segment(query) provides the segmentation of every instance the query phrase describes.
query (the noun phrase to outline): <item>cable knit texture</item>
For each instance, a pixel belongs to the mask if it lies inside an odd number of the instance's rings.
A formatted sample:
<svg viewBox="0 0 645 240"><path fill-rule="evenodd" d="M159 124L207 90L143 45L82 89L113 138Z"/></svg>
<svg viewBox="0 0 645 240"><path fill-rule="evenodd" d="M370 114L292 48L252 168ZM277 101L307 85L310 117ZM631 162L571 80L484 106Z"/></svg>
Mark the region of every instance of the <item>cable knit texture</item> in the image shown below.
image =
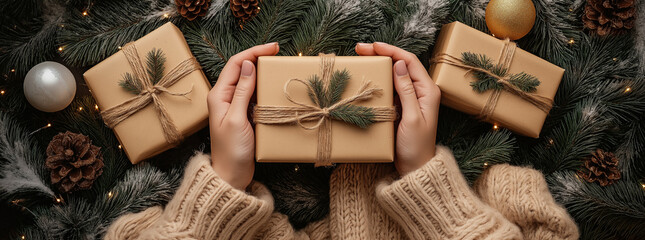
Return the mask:
<svg viewBox="0 0 645 240"><path fill-rule="evenodd" d="M248 193L237 190L219 178L210 165L210 158L203 154L196 155L190 161L181 185L172 199L165 208L153 207L141 212L122 216L112 224L105 235L106 239L334 239L571 239L577 238L577 229L575 224L562 208L555 203L548 191L541 175L534 170L507 166L507 171L496 171L497 167L488 169L476 186L481 199L470 189L448 148L437 146L437 155L421 168L399 179L392 164L340 164L330 178L330 212L328 217L313 223L300 230L294 230L285 215L274 212L272 195L262 184L253 182ZM526 193L533 199L540 199L541 203L529 207L523 197ZM527 179L539 178L538 184L524 185ZM512 182L513 177L516 184L500 183L498 179Z"/></svg>
<svg viewBox="0 0 645 240"><path fill-rule="evenodd" d="M474 188L482 200L499 211L509 220L520 227L525 239L578 239L579 235L576 225L571 219L565 209L558 205L551 196L546 182L542 174L536 170L503 164L494 166L487 170L476 182Z"/></svg>

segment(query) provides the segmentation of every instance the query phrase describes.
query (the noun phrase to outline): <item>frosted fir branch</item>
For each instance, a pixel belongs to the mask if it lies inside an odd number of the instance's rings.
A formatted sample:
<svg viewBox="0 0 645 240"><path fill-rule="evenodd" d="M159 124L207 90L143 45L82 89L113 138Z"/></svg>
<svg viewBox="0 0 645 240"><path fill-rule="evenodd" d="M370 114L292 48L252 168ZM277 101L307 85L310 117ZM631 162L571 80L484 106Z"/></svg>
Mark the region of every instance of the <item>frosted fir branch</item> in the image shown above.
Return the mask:
<svg viewBox="0 0 645 240"><path fill-rule="evenodd" d="M638 53L639 59L639 69L641 73L645 73L645 1L637 1L637 15L635 19L634 34L635 35L634 40L634 47Z"/></svg>
<svg viewBox="0 0 645 240"><path fill-rule="evenodd" d="M145 21L152 21L165 18L176 17L180 16L179 12L177 12L177 8L174 2L174 0L165 0L163 1L155 2L153 1L151 5L151 9L155 9L150 12L150 13L143 17L144 22Z"/></svg>
<svg viewBox="0 0 645 240"><path fill-rule="evenodd" d="M447 1L443 0L423 0L418 2L418 10L406 21L404 25L403 32L404 36L412 36L417 34L421 34L430 38L433 39L438 28L437 25L438 17L440 18L436 12L436 10L443 7L447 5Z"/></svg>
<svg viewBox="0 0 645 240"><path fill-rule="evenodd" d="M205 18L210 18L217 15L223 8L229 8L229 0L212 0L211 3L211 4L206 15L205 14Z"/></svg>
<svg viewBox="0 0 645 240"><path fill-rule="evenodd" d="M50 189L41 177L44 177L44 161L43 150L38 147L31 139L27 131L19 127L16 121L12 119L5 113L0 113L0 199L7 200L16 200L11 198L18 197L37 198L40 194L55 199L54 192ZM38 199L27 199L27 202L36 201Z"/></svg>

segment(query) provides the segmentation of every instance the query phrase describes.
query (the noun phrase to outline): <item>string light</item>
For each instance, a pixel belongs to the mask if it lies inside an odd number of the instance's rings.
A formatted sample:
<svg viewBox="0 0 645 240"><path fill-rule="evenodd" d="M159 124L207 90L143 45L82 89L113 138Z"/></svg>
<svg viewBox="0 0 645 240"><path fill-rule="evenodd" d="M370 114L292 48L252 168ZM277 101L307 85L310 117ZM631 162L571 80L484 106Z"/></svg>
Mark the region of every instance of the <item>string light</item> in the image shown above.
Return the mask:
<svg viewBox="0 0 645 240"><path fill-rule="evenodd" d="M303 56L302 52L300 52L299 51L298 56Z"/></svg>
<svg viewBox="0 0 645 240"><path fill-rule="evenodd" d="M300 169L298 165L295 165L294 170L296 172L298 172Z"/></svg>
<svg viewBox="0 0 645 240"><path fill-rule="evenodd" d="M554 144L554 140L552 139L550 139L548 140L549 144L553 145Z"/></svg>
<svg viewBox="0 0 645 240"><path fill-rule="evenodd" d="M5 91L4 90L0 90L0 95L4 95L5 93Z"/></svg>
<svg viewBox="0 0 645 240"><path fill-rule="evenodd" d="M61 203L61 199L60 198L56 198L56 202L59 203Z"/></svg>
<svg viewBox="0 0 645 240"><path fill-rule="evenodd" d="M645 184L641 184L642 188L645 189Z"/></svg>
<svg viewBox="0 0 645 240"><path fill-rule="evenodd" d="M83 11L82 14L83 16L87 16L88 14L87 10Z"/></svg>
<svg viewBox="0 0 645 240"><path fill-rule="evenodd" d="M122 46L118 46L118 49L121 50L122 48Z"/></svg>
<svg viewBox="0 0 645 240"><path fill-rule="evenodd" d="M494 124L493 127L494 130L498 130L499 128L500 127L496 124Z"/></svg>
<svg viewBox="0 0 645 240"><path fill-rule="evenodd" d="M488 163L486 162L482 165L485 167L489 166L488 165Z"/></svg>
<svg viewBox="0 0 645 240"><path fill-rule="evenodd" d="M24 240L25 238L24 234L23 236L22 234L21 239Z"/></svg>
<svg viewBox="0 0 645 240"><path fill-rule="evenodd" d="M49 123L45 126L47 127L51 127L52 125L53 124Z"/></svg>
<svg viewBox="0 0 645 240"><path fill-rule="evenodd" d="M624 93L630 92L631 90L631 88L630 87L626 87L626 90L625 88Z"/></svg>
<svg viewBox="0 0 645 240"><path fill-rule="evenodd" d="M122 149L122 145L118 145L118 148L121 149Z"/></svg>
<svg viewBox="0 0 645 240"><path fill-rule="evenodd" d="M616 61L619 60L615 57L611 59L614 61Z"/></svg>
<svg viewBox="0 0 645 240"><path fill-rule="evenodd" d="M569 12L573 12L573 9L571 8L569 8Z"/></svg>
<svg viewBox="0 0 645 240"><path fill-rule="evenodd" d="M66 26L63 24L61 24L60 27L63 28Z"/></svg>
<svg viewBox="0 0 645 240"><path fill-rule="evenodd" d="M164 12L163 17L167 19L168 17L169 19L169 14L167 13L165 13Z"/></svg>
<svg viewBox="0 0 645 240"><path fill-rule="evenodd" d="M99 109L98 105L95 104L94 108L96 108L94 109L98 111Z"/></svg>
<svg viewBox="0 0 645 240"><path fill-rule="evenodd" d="M63 51L63 47L62 46L58 48L58 51L61 52Z"/></svg>
<svg viewBox="0 0 645 240"><path fill-rule="evenodd" d="M14 69L9 70L13 73L14 71L15 73L15 69Z"/></svg>
<svg viewBox="0 0 645 240"><path fill-rule="evenodd" d="M83 107L79 107L78 110L78 111L82 111L83 109Z"/></svg>
<svg viewBox="0 0 645 240"><path fill-rule="evenodd" d="M575 40L572 38L570 38L568 42L571 46L572 45L575 43Z"/></svg>
<svg viewBox="0 0 645 240"><path fill-rule="evenodd" d="M108 198L110 198L114 195L113 194L110 190L110 192L108 192Z"/></svg>

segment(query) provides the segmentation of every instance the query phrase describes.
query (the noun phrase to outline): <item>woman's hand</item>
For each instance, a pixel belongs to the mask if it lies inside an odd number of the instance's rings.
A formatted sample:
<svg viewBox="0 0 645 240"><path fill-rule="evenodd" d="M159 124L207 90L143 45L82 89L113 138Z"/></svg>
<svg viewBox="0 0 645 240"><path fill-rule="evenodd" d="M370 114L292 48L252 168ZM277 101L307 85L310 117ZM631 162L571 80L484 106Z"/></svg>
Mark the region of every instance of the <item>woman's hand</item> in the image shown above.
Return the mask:
<svg viewBox="0 0 645 240"><path fill-rule="evenodd" d="M259 56L274 55L278 53L279 47L277 43L270 43L264 45L256 46L239 53L231 57L221 72L217 82L208 95L209 120L211 141L211 153L213 169L221 178L232 186L240 190L245 190L252 180L254 169L254 134L253 129L247 117L247 109L256 85L256 72L254 64Z"/></svg>
<svg viewBox="0 0 645 240"><path fill-rule="evenodd" d="M372 56L376 55L392 57L395 62L393 69L394 86L399 96L402 107L402 117L397 131L395 167L402 176L421 167L435 155L435 145L440 95L440 90L429 76L425 68L415 55L399 48L385 43L376 42L371 44L363 43L357 44L355 50L360 56Z"/></svg>

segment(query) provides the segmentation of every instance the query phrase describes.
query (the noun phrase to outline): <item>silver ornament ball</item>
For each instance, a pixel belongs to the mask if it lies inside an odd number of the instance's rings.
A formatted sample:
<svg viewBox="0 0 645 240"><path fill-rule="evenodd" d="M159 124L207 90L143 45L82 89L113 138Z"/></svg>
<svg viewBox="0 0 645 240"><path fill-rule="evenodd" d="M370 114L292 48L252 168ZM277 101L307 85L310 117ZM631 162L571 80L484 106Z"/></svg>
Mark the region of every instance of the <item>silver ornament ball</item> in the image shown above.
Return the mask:
<svg viewBox="0 0 645 240"><path fill-rule="evenodd" d="M25 77L23 87L25 96L30 104L37 109L46 112L55 112L66 108L72 101L76 92L76 84L75 79L70 70L63 65L57 62L45 61L31 68Z"/></svg>

